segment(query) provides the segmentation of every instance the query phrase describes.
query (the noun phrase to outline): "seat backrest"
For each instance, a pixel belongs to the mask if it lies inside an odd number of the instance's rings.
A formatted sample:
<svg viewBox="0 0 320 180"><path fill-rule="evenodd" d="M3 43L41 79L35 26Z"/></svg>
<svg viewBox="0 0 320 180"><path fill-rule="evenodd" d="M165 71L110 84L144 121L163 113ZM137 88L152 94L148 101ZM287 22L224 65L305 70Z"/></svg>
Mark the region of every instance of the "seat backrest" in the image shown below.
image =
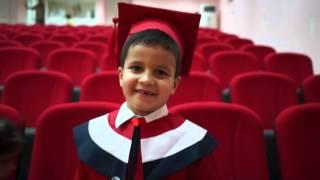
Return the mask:
<svg viewBox="0 0 320 180"><path fill-rule="evenodd" d="M0 40L0 48L15 47L19 47L23 46L20 42L13 40Z"/></svg>
<svg viewBox="0 0 320 180"><path fill-rule="evenodd" d="M66 47L71 47L76 43L80 41L80 38L75 35L67 34L55 34L51 36L50 39L53 40L54 40L64 43Z"/></svg>
<svg viewBox="0 0 320 180"><path fill-rule="evenodd" d="M108 46L101 42L94 42L86 41L84 42L79 42L73 45L75 46L72 47L77 48L84 49L92 51L92 52L96 55L98 63L97 61L99 67L102 67L102 63L104 55L107 52Z"/></svg>
<svg viewBox="0 0 320 180"><path fill-rule="evenodd" d="M313 75L315 76L310 76L306 78L303 82L302 87L303 98L305 103L316 102L320 102L320 75Z"/></svg>
<svg viewBox="0 0 320 180"><path fill-rule="evenodd" d="M220 42L224 42L229 39L232 39L239 38L237 35L233 34L231 34L221 33L216 36L216 37Z"/></svg>
<svg viewBox="0 0 320 180"><path fill-rule="evenodd" d="M254 71L258 71L259 70L258 63L256 57L251 54L246 52L236 51L228 51L226 52L220 52L210 57L209 61L210 69L211 73L217 77L219 79L223 89L228 88L231 81L233 77L242 73Z"/></svg>
<svg viewBox="0 0 320 180"><path fill-rule="evenodd" d="M75 146L73 141L72 128L91 119L99 116L118 108L118 106L113 104L101 103L78 102L76 103L70 103L53 106L48 109L40 116L33 148L32 157L29 175L29 179L36 180L68 180L72 179L78 162L78 158Z"/></svg>
<svg viewBox="0 0 320 180"><path fill-rule="evenodd" d="M84 80L81 86L80 101L100 101L121 104L125 101L119 82L119 77L117 72L104 72L96 74L95 74L88 77Z"/></svg>
<svg viewBox="0 0 320 180"><path fill-rule="evenodd" d="M265 69L265 64L264 60L267 55L268 57L268 55L276 52L274 48L268 46L262 45L247 45L243 47L242 46L241 50L247 52L248 52L256 56L257 59L260 67L260 69Z"/></svg>
<svg viewBox="0 0 320 180"><path fill-rule="evenodd" d="M66 48L62 49L58 49L49 54L47 68L47 70L56 71L64 73L71 77L71 78L76 86L80 86L80 85L84 78L91 74L95 73L97 68L96 63L97 63L95 54L94 53L88 50L73 48Z"/></svg>
<svg viewBox="0 0 320 180"><path fill-rule="evenodd" d="M4 104L0 104L0 117L10 121L12 123L19 129L22 130L25 128L25 123L23 119L19 113L13 108Z"/></svg>
<svg viewBox="0 0 320 180"><path fill-rule="evenodd" d="M9 105L17 110L25 121L27 127L35 127L37 123L37 119L42 112L48 107L52 105L63 103L71 101L72 89L72 83L70 78L65 75L61 73L52 72L34 71L30 71L28 72L22 72L16 73L8 78L7 82L5 83L2 100L3 104Z"/></svg>
<svg viewBox="0 0 320 180"><path fill-rule="evenodd" d="M231 39L226 41L226 43L227 43L233 47L234 49L238 49L238 50L247 45L252 45L254 44L252 40L248 39L238 38L234 38L236 39Z"/></svg>
<svg viewBox="0 0 320 180"><path fill-rule="evenodd" d="M206 61L201 53L197 52L195 52L193 56L192 63L191 72L207 72L208 70L208 65L207 61Z"/></svg>
<svg viewBox="0 0 320 180"><path fill-rule="evenodd" d="M242 106L223 103L202 102L198 103L193 103L177 106L170 111L177 113L203 127L217 140L218 146L214 155L218 174L222 180L234 179L241 180L265 180L269 179L266 153L264 141L263 129L259 117L252 111Z"/></svg>
<svg viewBox="0 0 320 180"><path fill-rule="evenodd" d="M53 51L60 48L65 48L65 47L64 43L58 41L50 40L42 40L31 44L30 47L36 50L40 53L41 63L42 61L42 66L46 66L48 62L48 55Z"/></svg>
<svg viewBox="0 0 320 180"><path fill-rule="evenodd" d="M39 56L40 57L39 53L35 50L30 48L22 47L10 47L6 48L1 48L0 51L0 84L3 84L10 75L16 72L30 70L40 69L41 65Z"/></svg>
<svg viewBox="0 0 320 180"><path fill-rule="evenodd" d="M204 56L205 60L208 61L209 57L219 52L228 51L233 50L233 47L225 43L221 43L213 42L211 43L204 43L201 45L200 45L198 49L200 53Z"/></svg>
<svg viewBox="0 0 320 180"><path fill-rule="evenodd" d="M218 80L213 76L208 75L203 73L197 73L193 72L188 76L183 76L181 79L180 83L177 88L175 94L170 97L168 102L167 104L169 108L181 104L195 102L202 102L209 101L213 102L214 101L218 102L222 101L221 98L221 86Z"/></svg>
<svg viewBox="0 0 320 180"><path fill-rule="evenodd" d="M12 39L16 41L17 41L24 45L24 46L28 46L37 41L45 39L40 35L36 34L19 34Z"/></svg>
<svg viewBox="0 0 320 180"><path fill-rule="evenodd" d="M297 104L298 103L296 91L297 87L293 80L286 76L281 74L266 72L254 72L250 73L247 73L236 76L231 82L230 86L231 94L231 103L243 105L251 109L255 112L261 117L264 129L270 129L274 128L274 122L276 117L280 112L286 108Z"/></svg>
<svg viewBox="0 0 320 180"><path fill-rule="evenodd" d="M319 154L320 150L320 145L319 141L320 137L320 120L320 103L310 103L308 104L304 104L292 107L285 110L277 117L276 122L276 137L279 156L281 173L283 180L300 180L305 179L312 180L316 180L320 179L320 158Z"/></svg>
<svg viewBox="0 0 320 180"><path fill-rule="evenodd" d="M305 78L309 76L313 75L313 70L312 63L311 59L307 56L303 54L293 53L275 53L267 56L265 60L266 68L267 71L275 72L287 75L296 81L300 87Z"/></svg>
<svg viewBox="0 0 320 180"><path fill-rule="evenodd" d="M103 45L107 45L108 43L109 38L108 36L104 34L105 35L92 35L87 37L86 40L86 41L93 42L99 42L105 44Z"/></svg>

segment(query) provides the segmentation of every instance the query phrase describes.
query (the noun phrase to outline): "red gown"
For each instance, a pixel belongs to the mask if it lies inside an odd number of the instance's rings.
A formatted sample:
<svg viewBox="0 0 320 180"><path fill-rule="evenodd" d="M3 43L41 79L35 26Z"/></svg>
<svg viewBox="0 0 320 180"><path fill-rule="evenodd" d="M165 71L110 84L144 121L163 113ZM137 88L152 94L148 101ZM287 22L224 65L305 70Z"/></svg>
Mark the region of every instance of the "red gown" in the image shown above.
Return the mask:
<svg viewBox="0 0 320 180"><path fill-rule="evenodd" d="M140 165L140 169L136 171L135 179L155 180L158 179L178 180L189 179L205 180L218 179L216 174L213 156L212 154L217 144L215 140L209 136L206 130L180 116L168 113L166 107L164 107L164 114L157 118L158 113L154 113L156 118L140 127L141 141L141 148ZM123 105L119 111L115 111L92 120L79 126L74 129L74 136L80 161L73 180L100 180L112 179L117 180L122 179L126 179L128 164L128 158L130 151L132 133L134 128L132 124L127 122L131 115Z"/></svg>

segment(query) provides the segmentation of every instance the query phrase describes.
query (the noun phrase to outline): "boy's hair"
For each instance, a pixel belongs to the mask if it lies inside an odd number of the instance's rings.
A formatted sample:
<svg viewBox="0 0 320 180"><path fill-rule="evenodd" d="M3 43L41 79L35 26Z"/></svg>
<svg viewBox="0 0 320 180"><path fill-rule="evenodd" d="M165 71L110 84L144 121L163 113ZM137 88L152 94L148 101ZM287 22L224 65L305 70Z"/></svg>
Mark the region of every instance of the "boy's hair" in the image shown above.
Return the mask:
<svg viewBox="0 0 320 180"><path fill-rule="evenodd" d="M134 34L128 37L128 38L123 46L120 57L120 66L124 68L125 59L126 59L129 48L137 45L152 46L160 46L162 47L171 53L175 57L176 61L176 66L175 77L179 76L181 71L181 53L179 48L177 44L170 36L163 32L159 30L153 29L148 29L150 30L145 30Z"/></svg>
<svg viewBox="0 0 320 180"><path fill-rule="evenodd" d="M23 138L21 133L14 125L3 118L0 117L0 154L5 154L13 152L20 151L22 147L23 143Z"/></svg>

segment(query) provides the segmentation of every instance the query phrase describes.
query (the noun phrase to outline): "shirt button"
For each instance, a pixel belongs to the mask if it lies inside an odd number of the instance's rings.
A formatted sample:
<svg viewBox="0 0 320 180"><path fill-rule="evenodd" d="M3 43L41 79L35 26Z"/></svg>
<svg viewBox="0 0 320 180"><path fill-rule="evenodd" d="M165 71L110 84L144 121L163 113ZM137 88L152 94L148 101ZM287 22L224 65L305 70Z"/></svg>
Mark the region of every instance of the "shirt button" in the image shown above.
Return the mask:
<svg viewBox="0 0 320 180"><path fill-rule="evenodd" d="M117 176L115 176L110 179L112 180L119 180L121 179Z"/></svg>

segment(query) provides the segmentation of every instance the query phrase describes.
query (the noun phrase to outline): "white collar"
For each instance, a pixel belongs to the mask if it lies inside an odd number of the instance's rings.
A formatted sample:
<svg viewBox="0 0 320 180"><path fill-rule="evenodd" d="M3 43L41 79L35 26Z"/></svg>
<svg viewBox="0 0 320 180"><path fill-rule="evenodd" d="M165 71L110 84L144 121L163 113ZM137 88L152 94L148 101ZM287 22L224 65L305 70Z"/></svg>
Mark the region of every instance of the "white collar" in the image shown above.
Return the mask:
<svg viewBox="0 0 320 180"><path fill-rule="evenodd" d="M147 115L143 116L141 116L135 115L133 111L128 107L126 102L122 104L118 112L115 123L116 128L117 128L127 121L133 117L143 117L147 123L148 123L155 120L165 116L168 115L168 109L166 105L164 105L160 108Z"/></svg>

